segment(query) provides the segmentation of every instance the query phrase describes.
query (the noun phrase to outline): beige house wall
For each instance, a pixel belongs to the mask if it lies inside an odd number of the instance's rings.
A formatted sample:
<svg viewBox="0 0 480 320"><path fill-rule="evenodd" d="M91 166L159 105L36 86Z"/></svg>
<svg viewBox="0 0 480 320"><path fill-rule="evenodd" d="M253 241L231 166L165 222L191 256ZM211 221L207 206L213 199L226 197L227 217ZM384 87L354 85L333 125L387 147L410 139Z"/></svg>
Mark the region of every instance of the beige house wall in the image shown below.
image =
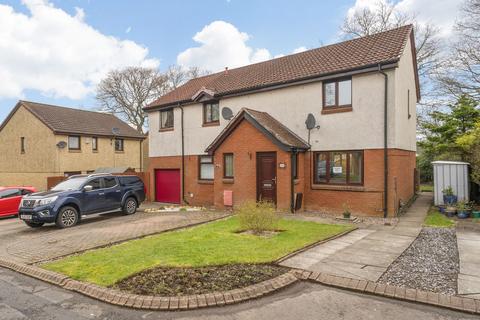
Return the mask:
<svg viewBox="0 0 480 320"><path fill-rule="evenodd" d="M131 167L138 171L142 170L142 149L140 140L124 140L124 152L115 152L113 139L106 137L98 137L98 152L93 152L90 136L81 136L81 151L68 150L68 147L60 149L55 145L61 141L68 142L68 135L56 135L37 118L21 105L0 132L0 185L18 185L33 186L40 190L45 190L47 186L47 177L63 175L64 172L77 171L85 173L89 170L94 170L100 167ZM25 153L21 153L21 137L25 137Z"/></svg>

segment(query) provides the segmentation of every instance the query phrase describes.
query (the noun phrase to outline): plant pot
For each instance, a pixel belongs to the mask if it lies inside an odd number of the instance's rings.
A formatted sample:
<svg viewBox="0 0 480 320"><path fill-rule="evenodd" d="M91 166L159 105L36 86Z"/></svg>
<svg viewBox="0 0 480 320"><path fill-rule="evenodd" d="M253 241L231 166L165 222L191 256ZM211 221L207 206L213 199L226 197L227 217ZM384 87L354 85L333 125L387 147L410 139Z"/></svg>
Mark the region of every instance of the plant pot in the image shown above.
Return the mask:
<svg viewBox="0 0 480 320"><path fill-rule="evenodd" d="M455 208L451 208L447 207L445 211L447 216L450 217L454 217L456 212L456 209Z"/></svg>
<svg viewBox="0 0 480 320"><path fill-rule="evenodd" d="M346 214L347 213L343 213L343 218L346 219L350 219L351 215L350 213Z"/></svg>
<svg viewBox="0 0 480 320"><path fill-rule="evenodd" d="M465 219L469 217L469 211L467 210L458 210L457 213L458 218L461 219Z"/></svg>
<svg viewBox="0 0 480 320"><path fill-rule="evenodd" d="M472 217L476 219L480 218L480 211L475 210L473 211L472 212Z"/></svg>
<svg viewBox="0 0 480 320"><path fill-rule="evenodd" d="M439 212L443 214L445 214L445 210L446 210L445 206L438 206Z"/></svg>
<svg viewBox="0 0 480 320"><path fill-rule="evenodd" d="M444 204L446 205L451 204L452 204L456 203L458 199L456 195L443 195Z"/></svg>

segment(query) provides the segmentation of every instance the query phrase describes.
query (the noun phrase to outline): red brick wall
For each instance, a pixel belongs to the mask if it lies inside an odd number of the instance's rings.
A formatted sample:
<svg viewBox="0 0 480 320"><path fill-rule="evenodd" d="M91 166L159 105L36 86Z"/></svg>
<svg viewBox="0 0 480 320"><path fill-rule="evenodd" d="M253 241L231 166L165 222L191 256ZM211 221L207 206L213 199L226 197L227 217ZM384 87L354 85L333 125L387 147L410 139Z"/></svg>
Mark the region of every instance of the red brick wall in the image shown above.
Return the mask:
<svg viewBox="0 0 480 320"><path fill-rule="evenodd" d="M213 182L205 182L203 181L199 182L198 177L198 155L190 155L185 157L185 197L189 204L194 205L200 205L209 206L213 205ZM182 161L181 156L171 156L169 157L151 157L149 162L150 182L150 186L149 190L150 196L153 201L155 200L155 169L180 169L180 175L181 173Z"/></svg>
<svg viewBox="0 0 480 320"><path fill-rule="evenodd" d="M285 152L280 149L274 144L262 133L248 122L244 120L230 135L215 152L215 172L214 195L214 203L216 207L223 208L223 190L233 190L233 202L235 206L246 200L256 200L256 152L276 152L277 158L277 208L286 211L290 209L290 153ZM234 153L234 177L233 181L222 179L223 175L223 153ZM286 168L279 168L279 163L286 163Z"/></svg>
<svg viewBox="0 0 480 320"><path fill-rule="evenodd" d="M307 171L305 182L306 197L305 206L305 210L320 210L341 213L343 210L343 203L348 203L353 213L357 215L364 215L383 216L383 200L384 166L383 149L368 149L364 151L364 185L359 187L317 185L311 184L313 177ZM388 208L389 216L394 216L395 212L400 200L406 201L412 197L414 193L414 186L413 179L415 164L415 152L395 149L388 149L389 161L389 203ZM305 159L305 169L310 171L310 163L311 153L307 152Z"/></svg>

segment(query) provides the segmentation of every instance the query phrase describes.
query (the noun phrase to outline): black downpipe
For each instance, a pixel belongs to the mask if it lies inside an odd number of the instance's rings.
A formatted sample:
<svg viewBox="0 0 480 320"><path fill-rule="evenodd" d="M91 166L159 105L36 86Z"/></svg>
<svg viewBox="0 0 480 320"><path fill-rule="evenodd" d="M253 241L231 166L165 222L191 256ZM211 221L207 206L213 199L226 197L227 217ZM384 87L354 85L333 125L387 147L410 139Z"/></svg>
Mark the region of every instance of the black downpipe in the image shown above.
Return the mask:
<svg viewBox="0 0 480 320"><path fill-rule="evenodd" d="M182 164L181 162L182 170L181 168L182 174L182 185L181 189L182 199L188 206L189 202L185 199L185 157L184 136L184 110L182 105L178 104L179 109L180 107L181 113L181 152Z"/></svg>
<svg viewBox="0 0 480 320"><path fill-rule="evenodd" d="M291 148L291 196L291 213L295 213L295 208L294 189L294 182L295 176L294 171L297 166L297 158L296 156L298 152L298 150L294 148Z"/></svg>
<svg viewBox="0 0 480 320"><path fill-rule="evenodd" d="M386 218L388 214L388 76L382 69L381 64L378 64L378 72L384 76L384 210L383 208L384 214L384 218Z"/></svg>

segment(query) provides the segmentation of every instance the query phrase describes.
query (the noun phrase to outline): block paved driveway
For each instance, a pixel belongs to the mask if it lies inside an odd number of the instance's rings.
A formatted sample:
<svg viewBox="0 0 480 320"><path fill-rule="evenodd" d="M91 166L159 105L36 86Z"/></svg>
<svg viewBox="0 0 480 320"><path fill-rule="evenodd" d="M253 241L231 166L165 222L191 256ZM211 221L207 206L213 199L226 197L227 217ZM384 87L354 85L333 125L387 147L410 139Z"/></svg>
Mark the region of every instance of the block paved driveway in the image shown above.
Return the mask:
<svg viewBox="0 0 480 320"><path fill-rule="evenodd" d="M358 229L342 237L314 247L282 262L285 266L304 269L363 280L377 281L390 265L394 261L405 251L418 235L421 230L423 221L428 211L432 199L431 195L421 194L405 215L399 218L399 223L394 226L374 226L375 229Z"/></svg>
<svg viewBox="0 0 480 320"><path fill-rule="evenodd" d="M171 229L190 225L220 218L227 215L221 212L186 212L164 213L146 213L141 209L135 215L127 216L120 213L111 213L84 218L80 224L70 229L59 229L52 225L46 225L41 228L35 229L30 228L17 218L0 219L0 257L19 262L29 264L43 261L85 250L151 234Z"/></svg>

